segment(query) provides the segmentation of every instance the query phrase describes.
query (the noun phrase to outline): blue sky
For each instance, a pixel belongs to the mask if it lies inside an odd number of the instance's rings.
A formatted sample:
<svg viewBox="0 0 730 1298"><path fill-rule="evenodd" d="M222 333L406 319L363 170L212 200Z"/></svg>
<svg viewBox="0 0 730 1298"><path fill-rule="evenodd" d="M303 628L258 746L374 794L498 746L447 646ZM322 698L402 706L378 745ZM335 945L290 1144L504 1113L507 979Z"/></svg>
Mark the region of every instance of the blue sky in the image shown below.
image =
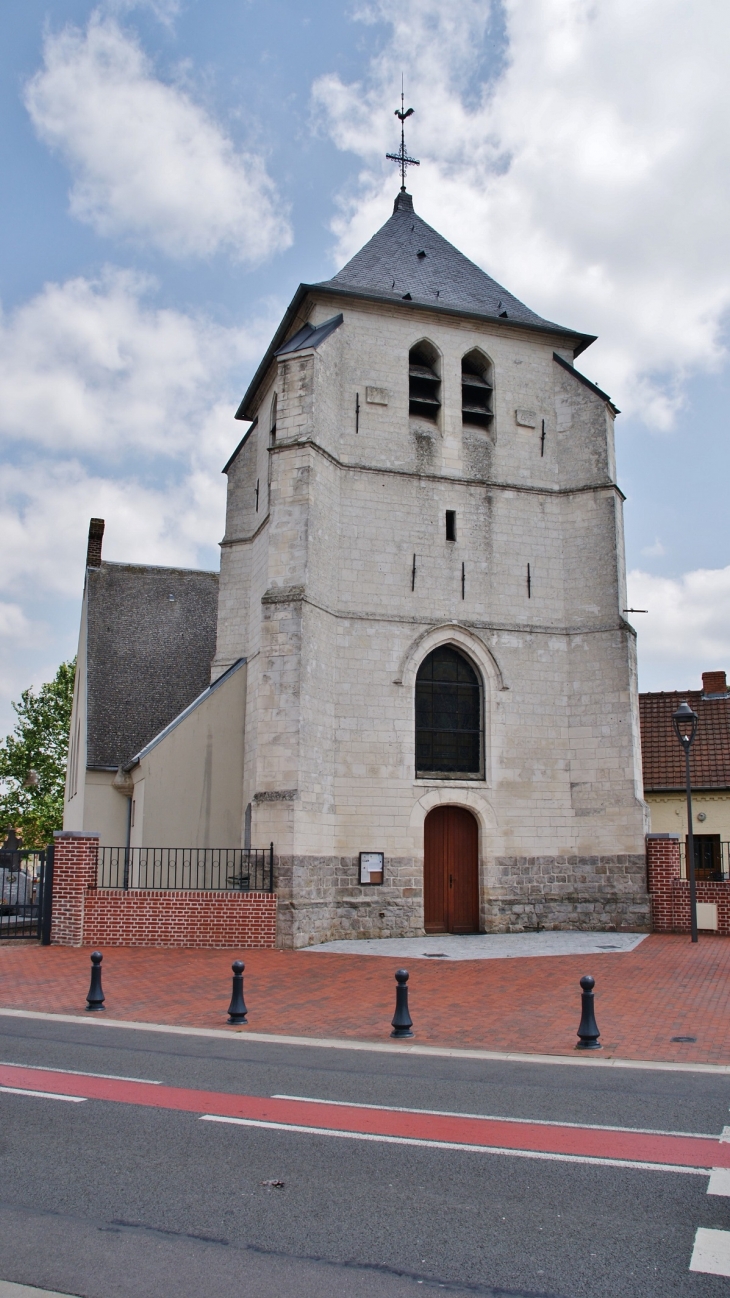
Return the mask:
<svg viewBox="0 0 730 1298"><path fill-rule="evenodd" d="M730 562L726 496L729 377L726 337L730 290L728 131L730 16L708 0L695 0L691 29L679 0L604 0L592 7L573 0L465 0L458 8L429 0L299 4L268 0L110 0L95 7L79 0L12 0L6 8L0 61L2 198L0 202L0 494L0 731L13 724L9 700L50 675L75 649L88 517L106 517L105 558L216 567L225 506L221 468L238 438L232 412L296 283L328 277L388 216L398 180L383 154L398 143L394 119L402 70L415 109L408 142L422 165L409 179L419 214L541 314L600 336L578 364L625 411L617 422L619 481L625 492L630 602L651 611L638 618L641 688L697 687L701 670L730 666Z"/></svg>

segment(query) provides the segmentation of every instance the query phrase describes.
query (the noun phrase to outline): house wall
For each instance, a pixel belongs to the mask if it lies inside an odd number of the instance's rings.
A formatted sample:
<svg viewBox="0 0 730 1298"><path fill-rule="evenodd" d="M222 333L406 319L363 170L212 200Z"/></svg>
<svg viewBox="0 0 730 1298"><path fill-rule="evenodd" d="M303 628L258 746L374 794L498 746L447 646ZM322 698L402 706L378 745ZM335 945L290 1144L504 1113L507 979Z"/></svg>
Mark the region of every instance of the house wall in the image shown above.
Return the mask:
<svg viewBox="0 0 730 1298"><path fill-rule="evenodd" d="M719 834L722 842L730 842L730 792L718 792L706 793L693 791L692 797L693 819L693 830L695 834ZM683 840L687 833L687 811L685 794L663 794L647 793L646 799L650 812L652 832L679 834ZM700 821L699 816L704 813L705 820Z"/></svg>
<svg viewBox="0 0 730 1298"><path fill-rule="evenodd" d="M218 649L221 664L243 654L250 660L244 803L252 805L252 843L276 842L281 940L295 946L330 937L422 933L423 822L430 807L446 801L469 807L479 820L482 925L496 932L534 927L641 928L648 924L636 687L635 634L623 618L625 579L620 495L614 483L613 419L607 403L554 363L553 350L562 340L381 304L347 303L343 323L318 349L279 360L262 388L258 422L241 465L229 470L229 510L221 573ZM439 643L456 643L469 655L483 677L487 766L481 780L417 780L414 768L414 686L418 664ZM477 345L494 364L496 420L486 432L461 426L461 356ZM440 351L442 409L437 426L408 415L408 350L425 337ZM386 851L386 882L380 890L356 885L357 856L360 850ZM250 514L255 475L271 482L267 518ZM309 319L318 324L343 308L323 294L314 299ZM445 510L457 513L457 542L445 541ZM277 392L277 440L268 444L269 410ZM387 390L388 405L366 402L368 385ZM535 410L536 428L518 426L515 411ZM360 431L355 433L355 395L361 402ZM411 590L413 553L418 571Z"/></svg>
<svg viewBox="0 0 730 1298"><path fill-rule="evenodd" d="M242 843L242 804L246 687L246 665L242 664L145 753L132 771L134 819L130 840L132 846L237 847Z"/></svg>

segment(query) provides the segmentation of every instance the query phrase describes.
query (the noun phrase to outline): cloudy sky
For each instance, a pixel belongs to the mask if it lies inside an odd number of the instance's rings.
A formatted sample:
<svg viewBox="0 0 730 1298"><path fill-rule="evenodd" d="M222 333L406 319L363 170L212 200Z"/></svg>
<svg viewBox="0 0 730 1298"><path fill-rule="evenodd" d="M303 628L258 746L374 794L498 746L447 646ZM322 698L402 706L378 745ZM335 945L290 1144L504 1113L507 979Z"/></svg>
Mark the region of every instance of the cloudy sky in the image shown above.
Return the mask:
<svg viewBox="0 0 730 1298"><path fill-rule="evenodd" d="M686 0L398 0L313 0L103 0L8 0L0 56L2 211L0 247L0 734L13 723L9 700L46 678L75 650L88 518L106 518L105 558L217 568L224 513L223 465L240 435L232 413L296 283L328 277L389 215L398 180L384 153L395 146L401 71L414 108L408 143L422 165L409 181L420 214L539 313L600 337L578 364L624 412L617 422L620 485L625 490L630 603L650 611L638 616L641 688L698 687L702 669L730 668L730 520L727 506L730 270L729 194L730 10L710 0Z"/></svg>

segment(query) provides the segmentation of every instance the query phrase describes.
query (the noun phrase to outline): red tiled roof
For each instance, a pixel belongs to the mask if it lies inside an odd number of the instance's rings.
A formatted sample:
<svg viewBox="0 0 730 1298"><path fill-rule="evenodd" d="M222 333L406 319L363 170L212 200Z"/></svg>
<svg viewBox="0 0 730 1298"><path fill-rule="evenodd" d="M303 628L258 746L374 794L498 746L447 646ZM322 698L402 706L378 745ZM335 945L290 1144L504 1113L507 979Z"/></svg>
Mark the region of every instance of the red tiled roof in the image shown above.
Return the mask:
<svg viewBox="0 0 730 1298"><path fill-rule="evenodd" d="M730 696L707 698L698 690L639 694L644 792L685 789L685 771L684 756L672 724L672 716L681 702L686 700L698 716L698 725L691 751L691 775L693 787L699 789L730 789Z"/></svg>

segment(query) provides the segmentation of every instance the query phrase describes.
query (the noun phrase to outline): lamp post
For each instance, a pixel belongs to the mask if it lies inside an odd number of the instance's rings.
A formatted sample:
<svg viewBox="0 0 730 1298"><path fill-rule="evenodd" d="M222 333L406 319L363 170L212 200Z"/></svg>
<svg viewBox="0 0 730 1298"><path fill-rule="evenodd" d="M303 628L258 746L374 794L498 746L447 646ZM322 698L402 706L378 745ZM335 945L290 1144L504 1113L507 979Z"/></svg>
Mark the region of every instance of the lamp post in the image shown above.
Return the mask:
<svg viewBox="0 0 730 1298"><path fill-rule="evenodd" d="M698 939L694 844L691 792L690 750L697 731L698 717L686 701L680 704L672 719L675 732L684 750L686 785L688 834L687 856L688 860L688 873L690 889L691 934L691 942L696 943Z"/></svg>

